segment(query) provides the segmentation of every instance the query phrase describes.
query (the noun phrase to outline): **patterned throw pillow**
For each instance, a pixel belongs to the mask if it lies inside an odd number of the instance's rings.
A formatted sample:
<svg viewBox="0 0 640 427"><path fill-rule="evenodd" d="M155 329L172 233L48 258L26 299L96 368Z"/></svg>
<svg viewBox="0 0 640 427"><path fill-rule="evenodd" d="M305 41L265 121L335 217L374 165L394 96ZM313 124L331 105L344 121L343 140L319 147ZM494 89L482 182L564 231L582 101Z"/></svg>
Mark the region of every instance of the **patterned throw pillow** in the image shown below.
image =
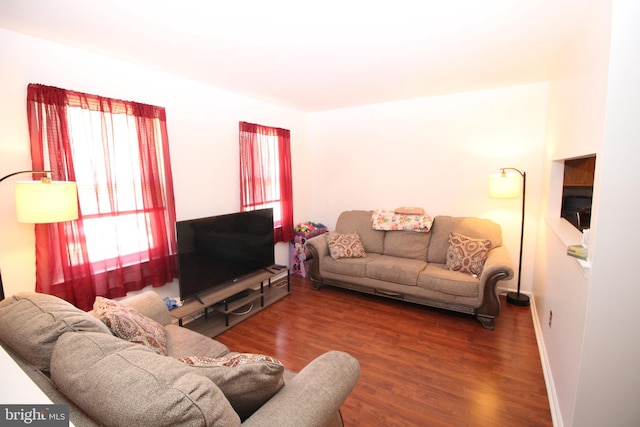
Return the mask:
<svg viewBox="0 0 640 427"><path fill-rule="evenodd" d="M223 393L231 405L243 421L250 416L284 386L284 367L280 361L269 356L246 353L238 353L215 359L206 357L196 356L181 357L177 360L184 362L195 372L210 379Z"/></svg>
<svg viewBox="0 0 640 427"><path fill-rule="evenodd" d="M225 356L218 358L214 358L202 356L185 356L178 358L178 360L189 365L198 366L221 366L234 367L251 363L268 362L283 365L280 361L270 356L248 353L240 353L229 356Z"/></svg>
<svg viewBox="0 0 640 427"><path fill-rule="evenodd" d="M344 234L333 232L329 232L327 235L327 240L331 257L335 260L342 258L360 258L367 256L359 236L357 232Z"/></svg>
<svg viewBox="0 0 640 427"><path fill-rule="evenodd" d="M112 332L116 336L127 341L141 344L153 350L157 353L163 355L167 355L167 347L166 332L163 326L154 320L143 315L134 309L109 299L97 296L93 306L94 315L99 319L103 321Z"/></svg>
<svg viewBox="0 0 640 427"><path fill-rule="evenodd" d="M484 239L474 239L455 233L450 233L446 257L446 264L447 268L453 271L458 271L477 276L481 274L489 250L491 245L491 241Z"/></svg>

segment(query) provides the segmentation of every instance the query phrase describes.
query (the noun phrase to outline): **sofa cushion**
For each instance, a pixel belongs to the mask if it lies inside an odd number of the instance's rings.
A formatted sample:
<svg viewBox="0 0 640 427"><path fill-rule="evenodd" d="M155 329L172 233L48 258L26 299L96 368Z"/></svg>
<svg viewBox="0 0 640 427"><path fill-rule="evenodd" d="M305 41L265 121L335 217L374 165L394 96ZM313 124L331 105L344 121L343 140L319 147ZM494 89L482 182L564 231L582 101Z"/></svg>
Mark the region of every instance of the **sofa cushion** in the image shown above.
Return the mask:
<svg viewBox="0 0 640 427"><path fill-rule="evenodd" d="M241 421L220 390L207 378L196 374L187 366L173 358L159 355L148 348L110 335L81 332L71 332L60 337L54 348L51 359L51 378L61 391L93 418L109 426L174 426L178 425L227 426L238 426Z"/></svg>
<svg viewBox="0 0 640 427"><path fill-rule="evenodd" d="M367 256L359 236L357 232L344 234L335 232L330 232L325 235L328 243L330 256L334 259L347 258L360 258Z"/></svg>
<svg viewBox="0 0 640 427"><path fill-rule="evenodd" d="M154 320L163 326L171 324L172 320L166 303L157 293L152 290L145 291L118 301L122 304L131 307L144 316Z"/></svg>
<svg viewBox="0 0 640 427"><path fill-rule="evenodd" d="M418 277L417 282L418 287L429 290L456 297L473 298L479 298L479 288L480 280L468 274L450 270L443 264L430 263ZM460 302L453 300L452 302Z"/></svg>
<svg viewBox="0 0 640 427"><path fill-rule="evenodd" d="M145 317L133 308L103 297L97 297L93 306L93 314L99 319L106 324L109 329L118 337L125 340L143 345L162 355L167 355L167 350L166 333L162 325L152 319Z"/></svg>
<svg viewBox="0 0 640 427"><path fill-rule="evenodd" d="M367 264L365 275L370 278L404 285L415 286L417 282L417 278L419 274L428 264L424 261L404 258L385 256L380 257L373 261Z"/></svg>
<svg viewBox="0 0 640 427"><path fill-rule="evenodd" d="M448 269L465 273L477 276L481 274L485 262L487 258L488 251L491 246L491 241L484 239L472 239L456 233L450 233L449 243L447 251L446 265Z"/></svg>
<svg viewBox="0 0 640 427"><path fill-rule="evenodd" d="M477 239L486 239L491 241L491 249L502 245L502 235L500 225L488 219L472 217L464 217L436 216L431 231L432 236L429 246L427 257L428 262L433 263L446 264L446 252L448 247L449 235L452 232L460 234Z"/></svg>
<svg viewBox="0 0 640 427"><path fill-rule="evenodd" d="M373 211L354 210L342 212L338 218L336 225L335 231L341 233L350 233L357 232L360 238L364 248L367 253L376 253L381 254L383 251L383 246L385 231L374 230L372 226L371 218Z"/></svg>
<svg viewBox="0 0 640 427"><path fill-rule="evenodd" d="M30 363L45 372L49 372L51 353L58 338L66 332L75 331L89 331L101 333L110 336L111 332L105 325L93 316L83 311L66 301L52 295L28 292L23 292L8 298L0 302L0 339Z"/></svg>
<svg viewBox="0 0 640 427"><path fill-rule="evenodd" d="M221 357L229 353L229 349L225 345L218 341L205 336L188 328L172 324L165 327L167 342L167 355L178 358L184 356L195 355L214 358Z"/></svg>
<svg viewBox="0 0 640 427"><path fill-rule="evenodd" d="M384 241L384 255L421 260L426 261L428 248L431 237L431 233L420 233L412 231L400 231L387 232Z"/></svg>
<svg viewBox="0 0 640 427"><path fill-rule="evenodd" d="M223 393L243 421L251 415L284 386L284 366L276 359L264 355L237 353L233 353L221 358L211 358L194 356L179 358L181 362L188 364L197 374L205 376L214 382Z"/></svg>
<svg viewBox="0 0 640 427"><path fill-rule="evenodd" d="M68 425L87 427L101 427L101 425L91 418L71 400L61 392L51 380L49 375L38 369L16 353L9 347L0 341L0 347L9 354L13 360L46 396L55 404L62 404L69 405ZM17 381L7 380L12 386L21 387L22 381ZM12 393L17 389L13 388L5 388L5 393ZM26 421L21 423L12 423L15 425L25 425ZM38 422L30 423L34 427L38 425ZM8 400L1 402L6 404ZM40 423L41 426L47 423ZM3 365L3 374L5 368Z"/></svg>
<svg viewBox="0 0 640 427"><path fill-rule="evenodd" d="M323 272L327 272L355 277L365 277L366 268L367 264L383 255L372 253L368 253L366 258L344 258L335 260L330 257L324 257L321 267Z"/></svg>

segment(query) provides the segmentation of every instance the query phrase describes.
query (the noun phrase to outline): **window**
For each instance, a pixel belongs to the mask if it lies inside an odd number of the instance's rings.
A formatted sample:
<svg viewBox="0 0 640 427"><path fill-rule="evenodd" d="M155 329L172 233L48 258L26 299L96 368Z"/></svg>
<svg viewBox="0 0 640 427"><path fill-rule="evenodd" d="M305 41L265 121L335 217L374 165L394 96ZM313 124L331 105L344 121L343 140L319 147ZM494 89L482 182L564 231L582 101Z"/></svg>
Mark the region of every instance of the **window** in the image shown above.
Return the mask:
<svg viewBox="0 0 640 427"><path fill-rule="evenodd" d="M242 211L266 208L273 208L274 214L274 230L275 242L282 241L288 241L293 239L293 209L290 148L290 130L257 125L240 121L240 202Z"/></svg>
<svg viewBox="0 0 640 427"><path fill-rule="evenodd" d="M581 231L590 228L592 202L596 156L581 157L583 158L570 159L564 160L564 172L561 216L571 223L575 227Z"/></svg>
<svg viewBox="0 0 640 427"><path fill-rule="evenodd" d="M36 226L37 267L36 290L60 296L84 309L90 309L96 296L119 297L148 285L160 286L177 276L175 253L175 213L164 108L112 99L39 85L28 85L28 111L34 168L52 170L55 178L76 181L78 186L79 216L77 221Z"/></svg>
<svg viewBox="0 0 640 427"><path fill-rule="evenodd" d="M140 249L154 246L153 238L144 224L148 223L142 204L141 160L138 145L134 118L123 114L113 115L110 127L106 129L110 145L105 151L102 144L101 112L87 110L77 107L68 107L69 127L72 141L87 141L83 144L72 144L71 149L78 191L79 202L82 209L87 253L90 262L108 261L102 267L108 269L108 264L121 256L125 258L141 253L139 261L148 261L148 256ZM72 264L78 264L82 258L80 247L71 251ZM110 178L107 170L115 168L115 177ZM139 260L135 257L125 262L125 266Z"/></svg>

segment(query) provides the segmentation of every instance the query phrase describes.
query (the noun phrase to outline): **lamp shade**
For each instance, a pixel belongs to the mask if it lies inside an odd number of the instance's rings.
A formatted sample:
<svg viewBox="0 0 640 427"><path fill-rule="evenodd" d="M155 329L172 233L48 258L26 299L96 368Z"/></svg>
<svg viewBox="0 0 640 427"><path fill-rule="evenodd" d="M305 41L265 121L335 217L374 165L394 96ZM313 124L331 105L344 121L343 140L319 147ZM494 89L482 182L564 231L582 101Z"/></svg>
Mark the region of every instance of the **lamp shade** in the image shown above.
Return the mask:
<svg viewBox="0 0 640 427"><path fill-rule="evenodd" d="M16 213L18 222L25 223L52 223L73 220L78 218L78 209L77 188L75 182L61 181L21 181L15 182Z"/></svg>
<svg viewBox="0 0 640 427"><path fill-rule="evenodd" d="M522 184L520 174L504 173L497 174L493 174L489 176L489 194L491 198L515 198L519 196Z"/></svg>

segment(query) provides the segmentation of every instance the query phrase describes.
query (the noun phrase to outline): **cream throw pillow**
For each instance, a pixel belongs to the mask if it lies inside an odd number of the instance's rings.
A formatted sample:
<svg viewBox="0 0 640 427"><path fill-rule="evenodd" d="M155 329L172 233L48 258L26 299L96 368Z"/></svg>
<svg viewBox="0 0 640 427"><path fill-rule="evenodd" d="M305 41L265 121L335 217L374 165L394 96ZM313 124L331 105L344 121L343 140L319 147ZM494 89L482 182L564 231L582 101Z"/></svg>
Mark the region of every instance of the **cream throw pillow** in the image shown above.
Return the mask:
<svg viewBox="0 0 640 427"><path fill-rule="evenodd" d="M421 216L425 215L425 211L423 208L415 207L399 207L394 210L394 213L400 215L417 215Z"/></svg>

